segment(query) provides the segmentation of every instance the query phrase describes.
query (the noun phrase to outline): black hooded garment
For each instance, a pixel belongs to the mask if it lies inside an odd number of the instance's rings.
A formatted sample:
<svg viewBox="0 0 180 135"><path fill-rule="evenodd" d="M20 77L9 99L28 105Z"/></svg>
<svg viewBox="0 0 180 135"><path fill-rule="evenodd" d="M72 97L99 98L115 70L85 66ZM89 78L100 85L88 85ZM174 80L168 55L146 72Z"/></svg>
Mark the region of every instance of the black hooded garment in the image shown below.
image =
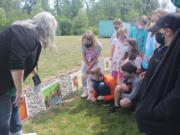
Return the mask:
<svg viewBox="0 0 180 135"><path fill-rule="evenodd" d="M178 29L162 59L158 65L152 76L152 77L148 83L146 88L143 91L140 104L139 105L136 110L135 115L140 131L143 132L152 134L167 135L180 135L180 29Z"/></svg>

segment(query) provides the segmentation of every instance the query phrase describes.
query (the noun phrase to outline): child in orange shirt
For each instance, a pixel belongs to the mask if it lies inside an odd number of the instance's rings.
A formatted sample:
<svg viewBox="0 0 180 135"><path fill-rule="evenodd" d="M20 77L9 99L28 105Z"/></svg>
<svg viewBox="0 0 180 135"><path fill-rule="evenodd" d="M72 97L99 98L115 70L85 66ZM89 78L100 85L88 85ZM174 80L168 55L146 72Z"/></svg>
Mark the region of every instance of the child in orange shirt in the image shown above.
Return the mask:
<svg viewBox="0 0 180 135"><path fill-rule="evenodd" d="M92 102L101 101L106 101L104 102L114 100L114 92L115 88L117 85L117 81L114 80L110 75L104 74L103 73L99 67L96 67L92 69L90 73L92 79L91 80L93 83L93 94L91 96L91 100Z"/></svg>

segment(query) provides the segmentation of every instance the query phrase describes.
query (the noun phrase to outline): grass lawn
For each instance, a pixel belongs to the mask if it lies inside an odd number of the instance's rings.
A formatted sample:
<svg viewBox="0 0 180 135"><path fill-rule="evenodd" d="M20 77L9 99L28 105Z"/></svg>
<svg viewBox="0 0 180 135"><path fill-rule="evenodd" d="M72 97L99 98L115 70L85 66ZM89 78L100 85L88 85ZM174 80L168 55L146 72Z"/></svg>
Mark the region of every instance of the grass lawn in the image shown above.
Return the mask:
<svg viewBox="0 0 180 135"><path fill-rule="evenodd" d="M38 133L38 135L142 135L138 131L138 129L133 115L126 110L123 109L116 113L111 115L107 113L109 107L104 107L101 105L90 103L89 101L80 99L80 96L76 95L76 96L71 98L64 103L56 106L52 108L46 112L43 112L36 117L27 121L23 122L23 129L25 133L34 132ZM57 53L50 52L44 49L40 57L39 66L39 73L42 80L50 79L52 77L69 72L70 71L80 69L81 65L81 54L80 50L81 42L81 36L68 36L62 37L64 36L56 38L57 49ZM102 57L108 57L110 52L109 39L105 39L97 38L103 45ZM25 83L26 87L30 84L32 87L32 81L30 76Z"/></svg>
<svg viewBox="0 0 180 135"><path fill-rule="evenodd" d="M39 135L143 135L141 134L140 134L137 127L136 122L132 114L125 109L122 109L117 112L113 114L108 114L107 111L108 111L110 107L105 107L101 104L97 104L91 103L88 101L84 99L80 99L80 97L79 96L75 96L62 104L56 106L52 108L46 112L41 113L36 117L23 123L23 129L25 133L35 132Z"/></svg>
<svg viewBox="0 0 180 135"><path fill-rule="evenodd" d="M50 78L58 75L63 74L70 71L80 69L81 65L81 54L80 50L81 42L81 36L59 36L61 37L56 37L57 52L51 52L47 50L43 50L40 57L39 64L39 74L42 80L46 80ZM97 38L97 40L101 42L103 46L102 56L100 57L108 57L110 53L110 42L108 38ZM29 76L26 81L25 84L26 86L31 85L32 85L32 76Z"/></svg>

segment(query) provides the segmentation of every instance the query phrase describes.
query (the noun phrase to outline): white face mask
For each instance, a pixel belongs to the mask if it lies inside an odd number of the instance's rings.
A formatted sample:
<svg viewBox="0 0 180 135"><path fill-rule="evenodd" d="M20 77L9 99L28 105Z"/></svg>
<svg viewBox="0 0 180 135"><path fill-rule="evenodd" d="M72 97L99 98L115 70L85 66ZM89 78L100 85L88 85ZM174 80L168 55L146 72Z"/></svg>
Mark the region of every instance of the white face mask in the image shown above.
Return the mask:
<svg viewBox="0 0 180 135"><path fill-rule="evenodd" d="M143 26L138 24L138 26L137 24L138 29L142 30L144 27Z"/></svg>

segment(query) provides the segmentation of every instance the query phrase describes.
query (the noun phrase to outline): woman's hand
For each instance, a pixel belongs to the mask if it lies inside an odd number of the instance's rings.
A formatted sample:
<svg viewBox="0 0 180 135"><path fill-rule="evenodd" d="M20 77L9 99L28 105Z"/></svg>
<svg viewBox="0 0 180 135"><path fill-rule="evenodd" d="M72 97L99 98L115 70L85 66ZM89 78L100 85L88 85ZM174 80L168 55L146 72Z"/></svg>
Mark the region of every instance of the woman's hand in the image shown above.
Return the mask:
<svg viewBox="0 0 180 135"><path fill-rule="evenodd" d="M17 107L21 104L23 103L24 99L24 90L16 90L16 98L13 104L15 104L16 108Z"/></svg>

